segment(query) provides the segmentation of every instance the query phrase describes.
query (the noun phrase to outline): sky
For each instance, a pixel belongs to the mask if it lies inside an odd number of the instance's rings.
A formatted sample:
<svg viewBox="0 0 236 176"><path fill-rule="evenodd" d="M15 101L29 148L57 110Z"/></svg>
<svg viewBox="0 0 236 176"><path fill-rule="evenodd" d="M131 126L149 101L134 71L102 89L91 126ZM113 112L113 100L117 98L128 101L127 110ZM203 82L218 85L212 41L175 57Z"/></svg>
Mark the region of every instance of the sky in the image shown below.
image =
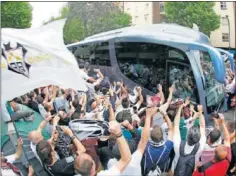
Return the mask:
<svg viewBox="0 0 236 176"><path fill-rule="evenodd" d="M43 23L43 21L45 21L49 20L51 16L53 16L55 17L59 15L60 11L60 9L68 2L30 2L30 3L33 8L33 15L32 24L31 28L35 28L40 27Z"/></svg>

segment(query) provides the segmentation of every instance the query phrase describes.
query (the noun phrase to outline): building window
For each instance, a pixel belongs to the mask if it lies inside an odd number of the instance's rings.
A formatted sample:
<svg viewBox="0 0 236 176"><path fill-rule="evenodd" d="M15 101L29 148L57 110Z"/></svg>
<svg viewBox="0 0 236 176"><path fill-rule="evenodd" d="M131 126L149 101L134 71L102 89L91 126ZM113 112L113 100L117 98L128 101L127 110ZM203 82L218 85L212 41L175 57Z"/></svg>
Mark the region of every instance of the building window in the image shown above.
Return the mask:
<svg viewBox="0 0 236 176"><path fill-rule="evenodd" d="M148 10L149 4L150 3L146 3L146 10Z"/></svg>
<svg viewBox="0 0 236 176"><path fill-rule="evenodd" d="M148 19L149 15L147 14L145 15L144 16L145 22L148 22Z"/></svg>
<svg viewBox="0 0 236 176"><path fill-rule="evenodd" d="M222 33L222 42L229 42L229 34L227 33Z"/></svg>
<svg viewBox="0 0 236 176"><path fill-rule="evenodd" d="M163 13L165 12L164 7L164 2L160 2L160 12Z"/></svg>
<svg viewBox="0 0 236 176"><path fill-rule="evenodd" d="M224 26L228 26L228 19L226 17L222 17L221 19L223 27Z"/></svg>
<svg viewBox="0 0 236 176"><path fill-rule="evenodd" d="M136 24L138 20L138 16L135 16L135 22Z"/></svg>
<svg viewBox="0 0 236 176"><path fill-rule="evenodd" d="M222 10L226 10L227 9L226 2L220 2L221 11Z"/></svg>

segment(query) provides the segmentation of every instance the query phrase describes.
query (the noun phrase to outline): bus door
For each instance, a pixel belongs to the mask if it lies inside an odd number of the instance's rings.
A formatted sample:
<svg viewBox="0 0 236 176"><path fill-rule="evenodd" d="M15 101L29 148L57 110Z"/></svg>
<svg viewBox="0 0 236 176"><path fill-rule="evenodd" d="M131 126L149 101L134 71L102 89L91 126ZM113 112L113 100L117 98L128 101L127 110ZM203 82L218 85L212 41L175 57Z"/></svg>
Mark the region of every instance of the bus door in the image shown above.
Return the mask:
<svg viewBox="0 0 236 176"><path fill-rule="evenodd" d="M198 103L199 101L196 83L195 80L192 70L191 65L181 62L171 60L167 60L166 63L166 84L167 82L166 91L164 92L168 92L168 89L173 83L175 87L175 90L173 94L173 100L178 98L185 99L188 97L190 97L192 103L193 102Z"/></svg>

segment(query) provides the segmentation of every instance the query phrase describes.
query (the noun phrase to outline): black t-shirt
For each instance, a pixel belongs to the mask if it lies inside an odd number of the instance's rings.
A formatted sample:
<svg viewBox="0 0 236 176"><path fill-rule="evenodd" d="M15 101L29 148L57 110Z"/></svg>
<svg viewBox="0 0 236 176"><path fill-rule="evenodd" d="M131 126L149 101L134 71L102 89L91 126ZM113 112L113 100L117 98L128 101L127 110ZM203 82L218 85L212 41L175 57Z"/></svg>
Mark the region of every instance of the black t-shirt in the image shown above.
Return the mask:
<svg viewBox="0 0 236 176"><path fill-rule="evenodd" d="M58 176L73 176L75 175L74 168L74 159L71 155L71 157L63 158L65 159L57 160L56 162L53 166L47 167L48 169L53 175Z"/></svg>
<svg viewBox="0 0 236 176"><path fill-rule="evenodd" d="M41 113L39 111L37 102L33 101L34 100L29 100L28 102L28 106L35 111L39 113Z"/></svg>

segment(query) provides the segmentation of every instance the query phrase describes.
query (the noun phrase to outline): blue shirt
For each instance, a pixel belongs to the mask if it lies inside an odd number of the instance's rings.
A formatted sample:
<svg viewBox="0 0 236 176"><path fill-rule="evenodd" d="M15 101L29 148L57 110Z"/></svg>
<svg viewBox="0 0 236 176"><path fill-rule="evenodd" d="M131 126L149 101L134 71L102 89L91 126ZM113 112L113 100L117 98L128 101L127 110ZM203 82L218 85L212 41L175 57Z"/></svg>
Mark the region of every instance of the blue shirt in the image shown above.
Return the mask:
<svg viewBox="0 0 236 176"><path fill-rule="evenodd" d="M173 142L169 140L167 140L163 146L157 147L152 146L148 141L148 143L144 154L145 160L145 162L144 167L146 164L146 170L152 169L150 168L154 166L153 165L152 161L153 160L154 163L158 163L157 162L161 154L163 153L162 157L161 158L159 161L158 165L162 171L165 169L169 169L164 167L166 167L165 165L169 158L169 155L173 147ZM163 152L164 148L165 148L164 154ZM152 158L152 160L150 159Z"/></svg>

